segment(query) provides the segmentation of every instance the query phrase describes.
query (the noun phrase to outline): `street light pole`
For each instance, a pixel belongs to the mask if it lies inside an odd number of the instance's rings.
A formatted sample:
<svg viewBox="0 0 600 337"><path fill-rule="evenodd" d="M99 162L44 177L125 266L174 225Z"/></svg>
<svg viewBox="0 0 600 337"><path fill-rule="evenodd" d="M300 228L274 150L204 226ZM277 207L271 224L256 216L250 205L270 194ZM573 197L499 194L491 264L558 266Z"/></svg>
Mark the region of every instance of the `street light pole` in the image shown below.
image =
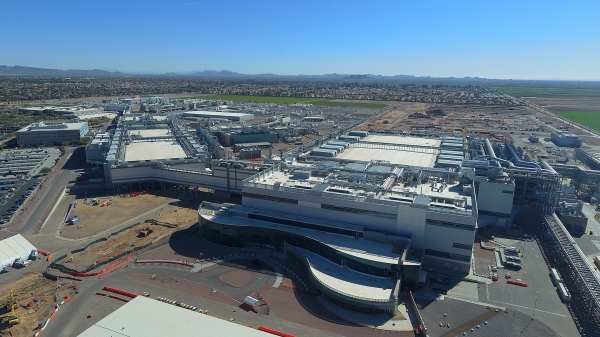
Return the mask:
<svg viewBox="0 0 600 337"><path fill-rule="evenodd" d="M202 253L200 253L200 271L202 271Z"/></svg>
<svg viewBox="0 0 600 337"><path fill-rule="evenodd" d="M537 299L539 298L535 297L535 302L533 312L532 321L535 317L535 312L537 303Z"/></svg>

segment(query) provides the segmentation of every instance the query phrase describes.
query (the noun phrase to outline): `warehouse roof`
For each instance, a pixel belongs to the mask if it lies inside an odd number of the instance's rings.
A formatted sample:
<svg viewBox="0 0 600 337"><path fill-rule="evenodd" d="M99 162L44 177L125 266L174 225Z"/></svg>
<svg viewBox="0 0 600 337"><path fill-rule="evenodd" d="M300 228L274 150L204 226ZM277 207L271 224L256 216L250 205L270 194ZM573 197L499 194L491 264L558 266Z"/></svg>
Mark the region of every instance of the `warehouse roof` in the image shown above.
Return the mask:
<svg viewBox="0 0 600 337"><path fill-rule="evenodd" d="M96 323L79 335L81 337L101 337L126 336L130 337L163 336L198 336L223 337L236 336L259 337L272 337L272 334L250 328L169 304L141 296L138 296L106 317Z"/></svg>
<svg viewBox="0 0 600 337"><path fill-rule="evenodd" d="M8 265L13 263L15 259L20 258L27 259L32 251L37 249L20 234L16 235L0 241L0 267L4 267Z"/></svg>
<svg viewBox="0 0 600 337"><path fill-rule="evenodd" d="M28 125L19 130L18 132L25 132L29 131L29 132L33 131L37 132L44 131L69 130L79 130L87 124L87 122L45 122L41 121L43 122L33 123Z"/></svg>

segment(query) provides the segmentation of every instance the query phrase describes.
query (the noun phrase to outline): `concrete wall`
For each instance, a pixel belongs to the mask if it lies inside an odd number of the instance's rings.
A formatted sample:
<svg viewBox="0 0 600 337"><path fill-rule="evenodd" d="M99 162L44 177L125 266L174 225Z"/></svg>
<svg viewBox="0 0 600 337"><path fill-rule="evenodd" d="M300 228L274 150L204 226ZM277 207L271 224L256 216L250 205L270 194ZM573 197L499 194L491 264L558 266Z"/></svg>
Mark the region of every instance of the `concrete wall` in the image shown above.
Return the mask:
<svg viewBox="0 0 600 337"><path fill-rule="evenodd" d="M480 181L477 196L477 203L479 211L483 211L504 214L509 214L511 213L514 196L515 185L503 184L485 181Z"/></svg>

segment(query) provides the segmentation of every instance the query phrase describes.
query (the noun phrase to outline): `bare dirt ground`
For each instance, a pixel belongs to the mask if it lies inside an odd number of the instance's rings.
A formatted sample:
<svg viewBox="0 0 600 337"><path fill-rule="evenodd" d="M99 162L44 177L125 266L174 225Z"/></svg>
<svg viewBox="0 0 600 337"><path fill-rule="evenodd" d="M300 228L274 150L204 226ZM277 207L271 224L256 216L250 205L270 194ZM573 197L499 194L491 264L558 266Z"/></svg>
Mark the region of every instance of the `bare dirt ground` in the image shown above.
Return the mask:
<svg viewBox="0 0 600 337"><path fill-rule="evenodd" d="M43 324L53 311L55 303L62 301L66 295L74 295L74 289L68 288L72 282L67 280L58 283L48 280L40 273L30 273L18 280L7 285L3 285L0 289L2 309L3 314L0 317L2 330L0 336L31 336L40 323ZM5 320L11 313L6 311L5 304L9 297L11 288L14 289L15 298L18 302L18 306L15 310L15 314L19 317L19 324L11 327Z"/></svg>
<svg viewBox="0 0 600 337"><path fill-rule="evenodd" d="M70 217L79 216L81 222L75 225L66 225L62 231L62 235L74 239L82 237L88 237L109 229L135 217L155 209L159 209L170 203L175 202L181 193L179 190L166 190L168 191L151 194L139 195L135 197L120 197L100 192L92 191L85 193L81 192L76 195L76 207L71 210ZM99 204L94 206L91 202L85 203L86 195L88 200L97 199ZM101 207L102 203L108 201L111 205Z"/></svg>
<svg viewBox="0 0 600 337"><path fill-rule="evenodd" d="M425 103L398 103L394 102L393 108L390 112L379 118L366 124L359 125L356 129L361 130L366 130L375 129L379 130L384 129L391 129L398 123L405 120L410 114L417 112L425 112L430 105Z"/></svg>
<svg viewBox="0 0 600 337"><path fill-rule="evenodd" d="M84 251L70 255L64 260L60 262L70 268L81 271L93 265L110 259L136 247L141 247L161 237L168 235L175 229L166 227L143 223L112 237L106 241L101 242L90 247ZM138 237L139 232L147 228L153 231L150 235L143 237Z"/></svg>
<svg viewBox="0 0 600 337"><path fill-rule="evenodd" d="M90 247L86 250L69 256L63 263L70 268L78 270L83 270L97 263L108 260L136 247L141 247L147 244L168 236L177 231L188 227L197 222L197 211L193 209L180 207L177 207L153 218L158 222L155 224L145 222L112 237L107 240L94 245ZM140 231L150 229L151 233L146 236L140 236ZM72 262L69 258L73 257Z"/></svg>

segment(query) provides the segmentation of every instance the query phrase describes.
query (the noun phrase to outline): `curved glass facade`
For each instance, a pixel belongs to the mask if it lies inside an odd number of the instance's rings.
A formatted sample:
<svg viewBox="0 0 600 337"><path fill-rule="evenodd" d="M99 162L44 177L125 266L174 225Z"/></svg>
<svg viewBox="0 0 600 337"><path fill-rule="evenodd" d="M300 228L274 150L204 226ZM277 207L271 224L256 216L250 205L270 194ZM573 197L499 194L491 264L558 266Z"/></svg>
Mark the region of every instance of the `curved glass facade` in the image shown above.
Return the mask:
<svg viewBox="0 0 600 337"><path fill-rule="evenodd" d="M404 267L399 264L389 264L360 258L346 254L312 238L281 230L261 227L228 225L211 221L199 215L200 231L201 235L209 241L221 245L237 247L254 247L267 245L282 253L286 254L297 260L307 267L311 276L311 281L316 285L318 290L330 302L345 309L368 314L388 313L393 315L397 309L397 297L387 300L374 300L356 297L341 293L317 280L311 273L307 265L308 261L298 253L294 253L293 247L301 248L319 255L336 264L347 267L360 273L396 279L401 277L404 273ZM411 286L403 277L404 286Z"/></svg>
<svg viewBox="0 0 600 337"><path fill-rule="evenodd" d="M389 299L376 299L357 296L343 292L323 282L313 274L310 261L300 252L293 246L285 243L285 250L286 254L298 261L306 267L311 281L317 287L317 291L323 295L325 299L337 306L341 307L345 309L361 313L375 315L385 313L393 315L397 312L398 302L398 288Z"/></svg>
<svg viewBox="0 0 600 337"><path fill-rule="evenodd" d="M284 252L284 242L297 247L305 249L321 256L337 264L344 266L361 273L383 277L398 277L403 274L403 266L398 264L388 264L375 261L367 260L345 254L321 242L308 237L280 230L258 227L224 225L207 220L201 217L200 233L207 240L214 243L228 246L239 247L267 245L273 246L279 252Z"/></svg>

